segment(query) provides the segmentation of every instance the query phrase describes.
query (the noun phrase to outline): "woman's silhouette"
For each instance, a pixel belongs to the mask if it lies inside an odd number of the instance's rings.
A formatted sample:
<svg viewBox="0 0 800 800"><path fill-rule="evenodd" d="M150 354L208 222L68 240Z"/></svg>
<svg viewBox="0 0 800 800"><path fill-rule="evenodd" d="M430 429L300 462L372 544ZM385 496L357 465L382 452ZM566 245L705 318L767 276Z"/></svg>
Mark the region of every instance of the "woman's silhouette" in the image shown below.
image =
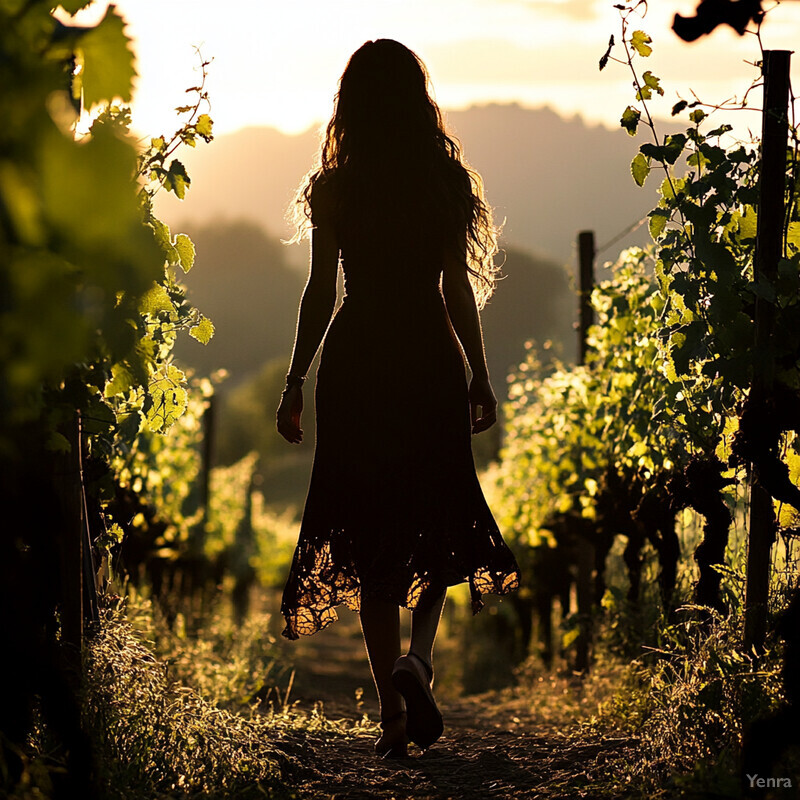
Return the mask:
<svg viewBox="0 0 800 800"><path fill-rule="evenodd" d="M443 723L431 691L433 644L448 586L469 581L474 613L482 607L482 593L505 594L518 587L518 568L488 508L475 473L469 437L496 422L496 402L487 370L477 307L494 287L495 234L479 176L464 165L457 144L446 134L439 109L429 96L427 71L415 53L393 40L369 41L353 54L342 76L334 112L323 141L319 167L304 181L297 208L298 238L311 230L311 270L301 301L292 361L277 416L278 431L291 443L301 442L302 381L328 328L316 382L316 450L299 540L283 595L284 635L291 639L320 630L337 618L334 606L343 603L358 611L379 699L383 732L375 747L379 755L405 755L408 739L425 749L442 735ZM399 605L413 610L410 654L400 657ZM340 256L345 278L345 297L328 330L336 299L337 272ZM460 343L472 371L469 387Z"/></svg>

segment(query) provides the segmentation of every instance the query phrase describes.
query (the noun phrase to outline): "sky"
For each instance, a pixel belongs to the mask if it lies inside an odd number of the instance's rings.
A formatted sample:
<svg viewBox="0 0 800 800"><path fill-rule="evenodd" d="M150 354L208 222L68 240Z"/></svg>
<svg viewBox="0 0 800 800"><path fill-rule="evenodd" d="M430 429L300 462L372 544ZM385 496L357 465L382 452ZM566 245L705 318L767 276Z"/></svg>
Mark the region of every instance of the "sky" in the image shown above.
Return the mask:
<svg viewBox="0 0 800 800"><path fill-rule="evenodd" d="M443 109L460 109L482 102L516 102L529 107L549 106L565 116L581 115L587 122L616 127L622 110L634 100L629 67L611 62L602 73L597 65L612 33L620 39L620 20L611 0L116 0L115 5L126 21L137 57L138 76L133 106L133 128L142 135L169 134L177 127L174 107L185 103L185 89L198 83L196 47L210 63L207 86L217 135L251 126L272 126L286 133L298 133L329 119L339 77L351 53L369 38L395 38L416 51L430 70L436 99ZM653 55L639 64L661 78L666 95L653 104L655 115L665 118L678 98L692 99L692 90L703 101L715 103L743 95L758 73L750 63L760 58L757 37L722 28L690 45L680 41L670 29L673 13L693 14L697 0L651 0L646 17L632 25L652 36ZM764 8L771 8L761 32L765 49L790 49L800 41L800 1L791 0L775 5L766 0ZM734 113L737 129L757 131L761 125L754 110ZM76 19L84 24L102 17L108 2L98 0ZM800 54L795 56L792 72L795 86L800 87ZM760 104L760 92L751 97L754 108Z"/></svg>

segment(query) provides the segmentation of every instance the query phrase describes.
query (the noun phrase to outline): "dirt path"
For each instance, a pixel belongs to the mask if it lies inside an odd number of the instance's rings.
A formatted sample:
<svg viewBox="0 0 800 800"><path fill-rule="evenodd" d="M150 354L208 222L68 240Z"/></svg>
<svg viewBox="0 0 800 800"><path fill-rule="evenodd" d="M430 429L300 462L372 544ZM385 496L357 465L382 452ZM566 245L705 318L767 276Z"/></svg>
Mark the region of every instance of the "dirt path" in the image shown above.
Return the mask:
<svg viewBox="0 0 800 800"><path fill-rule="evenodd" d="M449 696L445 687L436 686L446 727L443 737L424 755L412 747L409 759L386 761L376 758L372 748L379 731L368 726L351 727L367 714L372 722L377 719L377 706L356 618L346 613L334 626L312 637L281 645L294 661L296 672L290 700L306 710L321 702L325 718L345 720L339 730L285 730L276 743L288 760L287 781L303 800L363 800L367 798L429 800L473 800L491 798L589 798L629 796L618 766L635 751L636 742L629 739L588 739L571 731L561 731L538 724L529 703L507 691L468 697ZM357 700L359 689L363 689L363 700Z"/></svg>

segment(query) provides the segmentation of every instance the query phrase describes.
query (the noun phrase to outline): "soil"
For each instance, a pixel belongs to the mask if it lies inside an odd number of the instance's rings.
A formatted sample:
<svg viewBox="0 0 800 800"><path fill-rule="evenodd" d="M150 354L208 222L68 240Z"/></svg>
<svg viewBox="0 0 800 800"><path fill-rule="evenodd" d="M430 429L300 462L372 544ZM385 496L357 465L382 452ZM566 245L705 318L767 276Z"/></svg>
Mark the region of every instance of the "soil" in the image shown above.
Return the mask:
<svg viewBox="0 0 800 800"><path fill-rule="evenodd" d="M363 800L369 799L462 800L498 798L621 798L637 794L627 790L621 764L632 758L638 744L634 739L593 736L575 727L563 729L541 724L528 699L508 688L465 697L437 680L435 690L446 723L443 737L424 753L411 746L408 759L381 760L374 754L373 745L379 733L375 722L378 718L377 704L356 616L345 611L338 622L316 635L293 642L280 642L281 651L294 663L295 672L289 703L299 710L319 709L327 720L342 720L342 725L281 730L275 743L286 759L285 780L302 800Z"/></svg>

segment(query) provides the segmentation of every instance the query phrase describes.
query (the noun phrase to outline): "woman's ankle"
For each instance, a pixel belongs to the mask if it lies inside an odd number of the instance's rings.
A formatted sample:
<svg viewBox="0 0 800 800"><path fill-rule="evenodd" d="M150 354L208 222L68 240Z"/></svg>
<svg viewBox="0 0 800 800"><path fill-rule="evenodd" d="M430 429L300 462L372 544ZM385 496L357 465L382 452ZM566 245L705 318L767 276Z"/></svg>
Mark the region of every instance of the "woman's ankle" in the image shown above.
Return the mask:
<svg viewBox="0 0 800 800"><path fill-rule="evenodd" d="M427 657L420 654L411 647L408 652L408 656L413 656L424 668L430 682L432 682L433 676L432 653L430 653Z"/></svg>

